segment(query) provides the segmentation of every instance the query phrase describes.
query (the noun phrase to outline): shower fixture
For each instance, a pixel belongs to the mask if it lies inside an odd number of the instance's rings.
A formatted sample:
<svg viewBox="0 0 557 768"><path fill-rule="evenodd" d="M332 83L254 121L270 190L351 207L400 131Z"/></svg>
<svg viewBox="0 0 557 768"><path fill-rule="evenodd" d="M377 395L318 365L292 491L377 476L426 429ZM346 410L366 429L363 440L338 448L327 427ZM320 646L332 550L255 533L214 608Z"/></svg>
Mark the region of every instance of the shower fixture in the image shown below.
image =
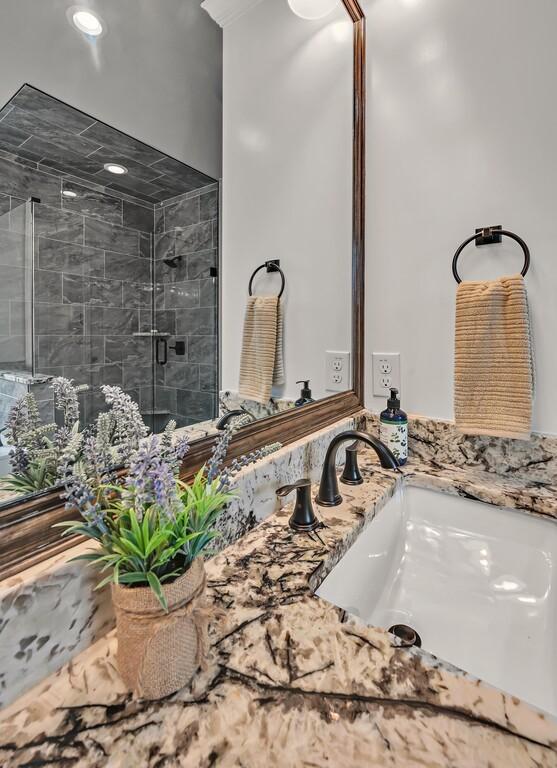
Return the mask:
<svg viewBox="0 0 557 768"><path fill-rule="evenodd" d="M167 258L163 259L163 262L168 266L173 269L174 269L178 267L178 263L183 259L182 255L178 255L171 258Z"/></svg>

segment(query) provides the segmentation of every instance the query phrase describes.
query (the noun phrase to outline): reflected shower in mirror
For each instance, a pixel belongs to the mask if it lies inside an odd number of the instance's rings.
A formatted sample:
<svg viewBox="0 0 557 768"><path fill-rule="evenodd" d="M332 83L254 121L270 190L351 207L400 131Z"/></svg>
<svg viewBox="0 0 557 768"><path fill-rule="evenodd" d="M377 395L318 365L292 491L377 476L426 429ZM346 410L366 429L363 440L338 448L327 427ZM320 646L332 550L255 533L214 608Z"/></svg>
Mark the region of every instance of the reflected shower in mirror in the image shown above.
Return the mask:
<svg viewBox="0 0 557 768"><path fill-rule="evenodd" d="M314 401L351 389L353 66L352 23L340 2L325 17L310 22L293 12L287 1L264 0L237 20L222 61L229 95L222 108L224 142L212 148L218 174L221 148L224 173L219 180L124 132L29 84L22 85L0 112L0 475L27 474L24 482L3 481L0 502L60 485L60 457L74 429L96 435L99 416L112 408L116 390L133 405L149 432L161 432L171 422L195 439L215 434L219 429L305 408ZM217 101L220 116L220 68L216 68L209 85L197 69L175 74L203 84L204 99ZM274 68L255 66L263 38ZM102 43L105 50L115 42L119 21L117 13ZM190 124L172 126L177 136L185 136L195 123Z"/></svg>
<svg viewBox="0 0 557 768"><path fill-rule="evenodd" d="M92 423L107 406L100 386L118 386L137 403L148 429L160 432L172 418L180 428L214 419L218 412L217 371L217 291L218 181L25 84L2 110L0 125L0 323L0 427L5 428L14 405L27 394L35 398L43 426L61 420L51 382L56 376L71 380L78 390L80 428ZM4 428L1 451L2 475L9 471L10 434Z"/></svg>

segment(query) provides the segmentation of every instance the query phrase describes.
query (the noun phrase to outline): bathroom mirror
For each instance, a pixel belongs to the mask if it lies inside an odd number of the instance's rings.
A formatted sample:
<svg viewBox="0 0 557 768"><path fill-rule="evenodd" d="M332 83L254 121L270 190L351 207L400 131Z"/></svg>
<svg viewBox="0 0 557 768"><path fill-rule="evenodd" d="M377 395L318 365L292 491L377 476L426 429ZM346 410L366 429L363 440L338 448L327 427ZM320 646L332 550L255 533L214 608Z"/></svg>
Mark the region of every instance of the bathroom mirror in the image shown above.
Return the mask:
<svg viewBox="0 0 557 768"><path fill-rule="evenodd" d="M232 455L276 439L286 443L360 407L362 399L363 200L363 16L356 2L338 0L320 19L304 19L288 1L262 0L224 31L229 37L223 60L224 105L221 173L194 165L144 141L140 122L135 136L117 129L98 111L90 113L37 86L25 81L0 110L0 477L0 522L8 521L0 558L2 573L62 547L50 525L64 516L53 445L64 426L87 431L108 408L116 386L133 400L150 432L161 432L171 420L190 434L191 446L184 472L204 461L219 429L239 419ZM13 425L23 411L31 427L57 425L40 433L42 454L50 456L49 472L36 460L30 473L28 457L36 446L14 440ZM96 58L106 53L106 71L121 19L112 11L112 25L96 44ZM276 64L272 71L254 68L262 32ZM60 377L73 383L78 401L64 425L66 389L59 386ZM89 40L74 52L76 66L91 53Z"/></svg>

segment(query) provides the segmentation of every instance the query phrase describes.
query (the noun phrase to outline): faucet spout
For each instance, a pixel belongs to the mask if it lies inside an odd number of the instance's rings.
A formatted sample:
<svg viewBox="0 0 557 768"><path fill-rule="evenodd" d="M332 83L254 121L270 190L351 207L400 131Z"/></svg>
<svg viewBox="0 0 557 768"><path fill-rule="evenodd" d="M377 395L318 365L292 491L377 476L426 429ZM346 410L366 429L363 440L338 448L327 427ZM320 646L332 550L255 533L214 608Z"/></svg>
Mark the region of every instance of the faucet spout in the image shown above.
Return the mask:
<svg viewBox="0 0 557 768"><path fill-rule="evenodd" d="M382 467L400 471L397 460L388 447L378 439L364 432L356 430L348 430L337 435L331 440L325 456L319 490L316 500L320 506L335 506L341 503L342 497L339 491L336 470L336 457L339 446L344 442L357 440L365 443L374 449Z"/></svg>

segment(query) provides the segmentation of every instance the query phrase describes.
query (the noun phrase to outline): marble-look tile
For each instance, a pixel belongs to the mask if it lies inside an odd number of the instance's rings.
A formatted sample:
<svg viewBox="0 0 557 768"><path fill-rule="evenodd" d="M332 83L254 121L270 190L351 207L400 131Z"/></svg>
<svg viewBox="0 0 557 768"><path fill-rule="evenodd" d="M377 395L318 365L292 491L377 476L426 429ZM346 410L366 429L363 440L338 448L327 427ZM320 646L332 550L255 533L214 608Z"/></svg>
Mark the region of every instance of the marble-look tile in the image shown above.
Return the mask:
<svg viewBox="0 0 557 768"><path fill-rule="evenodd" d="M107 171L103 171L96 175L106 186L108 190L113 189L141 199L145 201L153 204L160 199L161 188L158 184L158 179L154 182L146 182L138 179L128 174L124 176L115 177ZM113 180L118 177L118 181Z"/></svg>
<svg viewBox="0 0 557 768"><path fill-rule="evenodd" d="M0 229L9 229L10 225L9 220L9 213L11 206L11 199L9 195L0 194Z"/></svg>
<svg viewBox="0 0 557 768"><path fill-rule="evenodd" d="M217 288L217 281L213 278L208 278L199 280L200 288L200 307L210 307L215 308L217 305L217 299L218 295Z"/></svg>
<svg viewBox="0 0 557 768"><path fill-rule="evenodd" d="M158 261L171 258L175 255L175 231L166 231L155 236L154 249L155 259ZM168 269L167 267L157 264L158 271Z"/></svg>
<svg viewBox="0 0 557 768"><path fill-rule="evenodd" d="M142 283L150 283L151 279L151 265L148 259L139 258L138 256L107 251L105 254L105 273L106 277L127 281Z"/></svg>
<svg viewBox="0 0 557 768"><path fill-rule="evenodd" d="M72 133L66 126L62 127L50 121L38 119L34 113L14 105L9 115L1 123L14 128L25 134L26 138L34 136L44 141L54 144L59 148L83 156L87 156L96 150L99 145L95 142L91 142L79 135Z"/></svg>
<svg viewBox="0 0 557 768"><path fill-rule="evenodd" d="M18 197L22 199L27 199L31 197L38 197L42 203L56 205L60 205L60 180L54 176L31 168L26 168L17 162L13 162L4 158L0 158L0 192Z"/></svg>
<svg viewBox="0 0 557 768"><path fill-rule="evenodd" d="M122 307L123 303L122 296L122 282L120 281L96 277L84 277L77 275L63 274L63 302L70 304L89 304L98 306L117 307Z"/></svg>
<svg viewBox="0 0 557 768"><path fill-rule="evenodd" d="M210 307L196 308L182 309L176 310L176 332L185 335L215 335L217 324L216 312Z"/></svg>
<svg viewBox="0 0 557 768"><path fill-rule="evenodd" d="M165 157L152 164L153 168L168 176L172 177L180 182L180 188L186 191L196 189L214 183L214 179L170 157Z"/></svg>
<svg viewBox="0 0 557 768"><path fill-rule="evenodd" d="M164 381L166 386L180 389L199 390L199 365L177 361L170 361L164 368Z"/></svg>
<svg viewBox="0 0 557 768"><path fill-rule="evenodd" d="M187 282L166 284L164 290L165 296L164 300L166 309L190 308L199 306L200 296L200 288L199 281L192 280Z"/></svg>
<svg viewBox="0 0 557 768"><path fill-rule="evenodd" d="M47 335L37 334L37 363L40 371L46 368L61 366L104 363L104 337L100 335L73 336L69 345L65 335Z"/></svg>
<svg viewBox="0 0 557 768"><path fill-rule="evenodd" d="M95 122L93 118L56 99L30 86L25 84L11 101L12 105L31 112L37 121L49 123L60 126L77 135Z"/></svg>
<svg viewBox="0 0 557 768"><path fill-rule="evenodd" d="M30 136L28 133L12 126L7 123L5 118L0 124L0 146L3 150L18 152L19 149Z"/></svg>
<svg viewBox="0 0 557 768"><path fill-rule="evenodd" d="M176 312L173 310L162 310L157 308L155 315L155 324L156 328L159 333L167 333L173 335L176 333ZM151 322L150 311L146 319L148 326Z"/></svg>
<svg viewBox="0 0 557 768"><path fill-rule="evenodd" d="M4 265L18 267L30 266L30 253L26 248L26 240L25 235L18 232L8 231L0 228L0 266Z"/></svg>
<svg viewBox="0 0 557 768"><path fill-rule="evenodd" d="M123 284L123 306L127 308L139 308L149 310L153 299L153 289L151 283L135 283L125 281Z"/></svg>
<svg viewBox="0 0 557 768"><path fill-rule="evenodd" d="M164 207L165 229L170 230L179 227L187 227L191 225L199 223L200 219L200 211L199 198L186 198Z"/></svg>
<svg viewBox="0 0 557 768"><path fill-rule="evenodd" d="M9 310L9 329L8 334L12 336L26 336L30 331L32 323L32 312L31 303L26 301L15 301L11 300L5 304Z"/></svg>
<svg viewBox="0 0 557 768"><path fill-rule="evenodd" d="M114 163L122 165L128 169L128 173L135 178L141 181L149 182L160 176L159 172L145 164L132 159L124 154L119 150L103 146L90 156L99 162L99 168L103 168L105 163ZM109 172L102 176L109 181L114 181L114 175Z"/></svg>
<svg viewBox="0 0 557 768"><path fill-rule="evenodd" d="M217 340L216 336L200 336L190 335L188 347L188 361L194 363L200 363L206 365L215 363L217 352Z"/></svg>
<svg viewBox="0 0 557 768"><path fill-rule="evenodd" d="M143 206L127 201L123 201L123 226L151 233L154 231L154 212L152 206L148 207Z"/></svg>
<svg viewBox="0 0 557 768"><path fill-rule="evenodd" d="M35 300L38 302L47 302L51 304L60 304L64 303L63 298L63 293L62 282L65 277L61 272L39 269L35 269Z"/></svg>
<svg viewBox="0 0 557 768"><path fill-rule="evenodd" d="M159 160L162 160L165 156L153 148L131 137L124 134L101 122L97 122L82 132L82 136L87 139L105 147L109 150L115 150L143 165L149 166Z"/></svg>
<svg viewBox="0 0 557 768"><path fill-rule="evenodd" d="M123 308L101 307L88 307L86 309L86 333L93 335L118 335L130 336L134 333L139 332L139 317L138 310Z"/></svg>
<svg viewBox="0 0 557 768"><path fill-rule="evenodd" d="M70 243L63 243L40 236L37 240L37 248L39 264L41 269L80 275L104 276L105 264L105 256L104 251L98 249Z"/></svg>
<svg viewBox="0 0 557 768"><path fill-rule="evenodd" d="M83 231L84 233L83 218L81 215L68 211L64 211L50 206L41 204L36 206L34 221L35 233L39 236L45 237L59 241L73 243L79 245L83 245ZM90 223L98 224L102 222L93 222Z"/></svg>
<svg viewBox="0 0 557 768"><path fill-rule="evenodd" d="M209 278L210 274L210 267L218 267L218 260L217 251L213 249L206 251L201 251L187 256L187 278L192 279Z"/></svg>
<svg viewBox="0 0 557 768"><path fill-rule="evenodd" d="M101 220L86 218L84 228L84 238L85 245L101 248L107 251L116 252L133 255L138 255L139 251L139 234L137 230L127 228L110 224Z"/></svg>
<svg viewBox="0 0 557 768"><path fill-rule="evenodd" d="M82 335L84 330L84 314L82 306L68 306L60 304L46 304L38 302L35 307L35 333L38 335L56 335L60 334L66 336Z"/></svg>
<svg viewBox="0 0 557 768"><path fill-rule="evenodd" d="M115 334L113 335L107 335L105 341L105 350L106 362L123 362L137 363L151 359L153 342L152 339L144 337L135 337L132 344L126 336Z"/></svg>
<svg viewBox="0 0 557 768"><path fill-rule="evenodd" d="M26 295L25 291L26 277L28 272L24 267L10 266L1 266L0 295L0 300L5 301L10 300L18 300L23 301Z"/></svg>
<svg viewBox="0 0 557 768"><path fill-rule="evenodd" d="M183 228L176 231L176 254L186 255L203 250L211 249L215 246L213 242L213 233L211 220Z"/></svg>
<svg viewBox="0 0 557 768"><path fill-rule="evenodd" d="M218 215L218 191L214 190L205 194L200 195L199 199L200 203L200 220L205 221L211 219L216 219Z"/></svg>
<svg viewBox="0 0 557 768"><path fill-rule="evenodd" d="M0 301L0 336L10 336L10 303L6 301Z"/></svg>
<svg viewBox="0 0 557 768"><path fill-rule="evenodd" d="M181 389L177 389L177 412L188 414L188 417L195 421L205 421L217 417L217 405L215 393Z"/></svg>
<svg viewBox="0 0 557 768"><path fill-rule="evenodd" d="M63 180L62 185L63 191L75 192L76 196L71 198L66 196L62 196L62 204L64 209L70 210L88 216L101 219L111 224L122 225L123 221L122 212L123 203L121 199L106 194L106 193L71 182Z"/></svg>
<svg viewBox="0 0 557 768"><path fill-rule="evenodd" d="M90 175L94 174L99 170L99 166L97 162L83 155L71 151L68 147L59 145L35 136L31 136L20 149L20 152L31 153L31 157L40 158L40 168L53 168L65 173L69 173L77 175L84 174ZM92 147L97 146L93 144Z"/></svg>
<svg viewBox="0 0 557 768"><path fill-rule="evenodd" d="M218 385L218 373L217 366L209 364L210 365L199 365L199 389L203 391L210 391L216 394L216 392Z"/></svg>

